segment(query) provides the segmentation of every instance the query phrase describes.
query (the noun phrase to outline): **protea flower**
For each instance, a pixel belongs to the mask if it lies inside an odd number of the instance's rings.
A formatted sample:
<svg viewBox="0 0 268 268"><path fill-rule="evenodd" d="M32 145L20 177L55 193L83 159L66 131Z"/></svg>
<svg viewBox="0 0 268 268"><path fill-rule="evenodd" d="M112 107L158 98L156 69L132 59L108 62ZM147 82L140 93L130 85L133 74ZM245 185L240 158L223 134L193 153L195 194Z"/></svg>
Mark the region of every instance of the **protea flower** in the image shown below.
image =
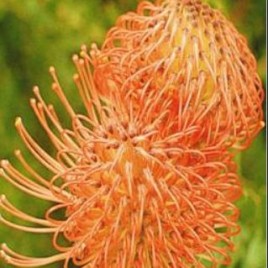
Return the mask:
<svg viewBox="0 0 268 268"><path fill-rule="evenodd" d="M37 99L31 99L31 104L40 122L57 150L56 158L48 155L27 132L19 117L16 121L16 126L25 144L38 161L54 174L49 181L32 169L18 150L16 155L30 175L30 179L17 170L6 160L2 160L1 176L23 191L38 198L54 202L54 204L47 212L44 219L36 218L18 210L2 195L1 200L1 208L23 220L35 224L31 227L15 224L2 217L0 221L14 228L28 232L53 234L52 244L60 253L55 256L37 259L20 255L3 244L1 255L7 262L16 266L28 267L39 266L65 259L64 267L68 267L69 260L82 267L188 267L192 264L196 267L204 267L204 262L211 263L212 267L219 263L230 263L228 252L234 247L230 238L239 231L236 221L239 213L232 202L240 196L240 188L232 159L227 152L208 149L198 150L192 149L187 142L187 137L194 129L181 133L166 135L159 118L145 106L136 111L131 103L122 102L119 96L113 95L110 99L102 98L96 90L89 68L89 61L74 57L78 72L74 78L89 114L85 115L76 114L67 100L59 84L54 68L50 70L55 82L52 86L72 119L72 129L67 129L62 126L52 106L44 102L37 87L33 88ZM61 220L54 218L56 211L64 211L65 218ZM62 236L68 245L60 245Z"/></svg>
<svg viewBox="0 0 268 268"><path fill-rule="evenodd" d="M50 155L30 136L19 117L15 124L22 139L35 158L52 173L51 178L46 178L34 170L19 151L15 152L28 175L20 172L6 160L1 161L1 176L26 193L53 203L42 219L27 214L14 207L3 194L0 204L3 210L34 225L30 227L10 222L6 217L1 217L0 221L14 228L28 232L52 234L52 244L59 253L55 256L39 258L30 258L17 253L4 244L0 255L10 264L21 267L36 267L64 260L64 268L71 261L79 267L153 268L158 267L215 267L220 264L230 264L229 252L234 248L231 238L240 231L236 222L240 213L233 203L242 194L234 162L228 147L248 143L260 128L261 116L260 106L262 91L256 88L259 80L251 64L241 69L251 74L248 79L249 91L230 73L230 85L236 83L242 87L228 87L221 81L226 79L231 67L225 61L225 68L219 66L219 74L215 76L210 73L210 61L200 60L199 45L196 54L191 55L191 49L196 50L195 38L187 39L180 31L180 24L185 22L191 1L172 1L156 4L142 3L137 14L132 13L121 19L126 31L125 40L121 35L119 47L113 47L112 40L122 29L116 28L110 32L101 51L95 48L89 56L85 47L82 48L81 58L74 56L77 73L74 78L87 112L84 116L75 112L64 94L53 66L50 71L54 81L52 86L73 122L71 127L64 127L52 106L45 103L37 87L33 87L36 98L30 101L34 111L56 150L55 156ZM185 55L179 60L173 50L181 42L180 38L185 39L181 50ZM162 37L163 25L172 38ZM203 7L197 0L191 7ZM196 34L204 32L198 30L199 20L197 20ZM205 41L200 37L195 37L202 45ZM64 217L59 219L57 212L63 212ZM146 35L145 27L151 27L153 34L150 29ZM194 31L195 24L186 31ZM96 68L93 76L91 72L92 66ZM228 29L232 27L222 19ZM129 27L134 27L135 31L131 32ZM142 24L148 18L148 24ZM250 111L249 102L253 105ZM232 34L239 35L233 30Z"/></svg>
<svg viewBox="0 0 268 268"><path fill-rule="evenodd" d="M139 92L146 86L148 92L155 91L162 94L162 98L170 100L170 113L174 113L174 121L178 121L176 131L183 131L189 126L199 126L203 129L201 143L220 145L237 149L247 148L252 140L263 126L262 113L263 90L261 82L256 70L256 60L248 48L246 40L222 14L198 0L168 0L164 1L158 1L154 4L147 2L141 2L136 12L130 12L120 17L115 26L109 32L101 49L93 48L91 54L94 59L94 75L100 90L106 89L124 92L126 102L129 96L137 98L138 106L141 100ZM148 98L154 93L148 93Z"/></svg>

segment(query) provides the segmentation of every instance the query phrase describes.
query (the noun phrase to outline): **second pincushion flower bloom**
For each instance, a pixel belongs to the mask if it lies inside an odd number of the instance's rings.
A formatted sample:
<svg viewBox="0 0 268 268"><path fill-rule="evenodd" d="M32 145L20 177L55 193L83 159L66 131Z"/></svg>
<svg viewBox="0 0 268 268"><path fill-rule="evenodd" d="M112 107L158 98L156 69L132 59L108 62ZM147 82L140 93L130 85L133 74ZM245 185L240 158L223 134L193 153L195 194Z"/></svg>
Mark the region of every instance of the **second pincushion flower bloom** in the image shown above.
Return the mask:
<svg viewBox="0 0 268 268"><path fill-rule="evenodd" d="M136 97L138 106L145 99L152 102L159 98L169 101L169 111L173 116L173 121L178 123L174 127L174 131L185 131L188 127L196 126L201 134L199 141L206 146L213 145L222 145L227 148L243 149L247 147L255 136L263 126L262 117L262 109L263 93L261 81L257 73L256 61L249 49L245 39L223 15L200 1L176 0L158 2L157 6L145 1L139 5L137 13L131 12L124 15L119 18L115 27L111 29L102 48L91 52L94 57L94 76L101 90L107 89L107 92L116 91L121 91L126 101L131 97ZM144 87L148 91L145 96Z"/></svg>

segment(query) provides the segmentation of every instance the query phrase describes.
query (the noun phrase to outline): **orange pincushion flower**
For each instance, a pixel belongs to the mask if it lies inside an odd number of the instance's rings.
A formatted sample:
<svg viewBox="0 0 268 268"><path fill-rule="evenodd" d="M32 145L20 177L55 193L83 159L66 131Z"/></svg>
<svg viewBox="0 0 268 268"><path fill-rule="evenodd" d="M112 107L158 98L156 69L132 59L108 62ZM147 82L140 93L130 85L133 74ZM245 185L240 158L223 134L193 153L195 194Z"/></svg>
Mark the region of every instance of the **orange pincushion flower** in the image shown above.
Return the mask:
<svg viewBox="0 0 268 268"><path fill-rule="evenodd" d="M166 0L155 3L143 2L139 5L136 13L132 12L125 14L119 18L115 27L110 30L100 51L94 47L91 54L94 59L94 76L101 90L122 90L127 102L129 96L135 96L140 104L139 90L146 86L149 91L162 91L164 99L170 99L170 112L174 114L174 121L178 121L176 131L182 131L189 126L197 125L203 128L202 140L209 145L222 145L239 149L245 149L263 126L262 111L263 91L261 82L256 70L256 62L247 45L245 38L239 34L232 24L228 21L217 11L198 0Z"/></svg>
<svg viewBox="0 0 268 268"><path fill-rule="evenodd" d="M240 188L232 158L227 151L208 148L200 150L192 149L187 139L194 127L188 131L168 134L161 123L161 117L156 117L153 109L141 106L139 111L134 109L134 102L126 103L121 101L120 96L115 94L108 99L102 97L97 91L91 76L88 59L80 59L73 57L79 73L74 78L89 114L81 115L75 113L63 93L53 67L50 71L54 79L52 87L64 105L72 120L72 129L65 129L61 124L52 106L44 102L37 87L33 88L37 99L32 99L31 104L40 122L57 150L56 157L50 156L37 144L24 127L20 118L16 119L16 126L25 144L38 161L54 174L49 181L34 171L17 150L16 155L32 179L18 171L6 160L2 160L1 176L24 192L34 196L55 203L48 210L44 219L36 218L18 210L2 195L0 206L7 212L27 222L34 224L34 227L19 225L11 222L4 217L0 219L4 224L20 230L28 232L53 234L53 246L59 251L58 255L45 258L30 258L16 253L6 245L2 245L1 257L11 264L20 267L35 267L63 260L66 268L70 260L80 267L147 267L204 267L205 262L214 267L220 263L229 264L229 251L233 249L232 236L238 233L239 229L236 223L239 213L237 208L231 203L240 196ZM64 211L65 218L61 220L54 218L57 211ZM60 245L61 237L68 241L67 245ZM167 114L163 107L163 114Z"/></svg>
<svg viewBox="0 0 268 268"><path fill-rule="evenodd" d="M150 268L175 267L181 268L196 267L216 267L220 264L230 264L229 254L234 246L231 238L239 232L237 221L239 213L233 202L240 197L241 189L232 155L229 151L230 147L246 147L262 126L261 102L263 93L256 71L255 61L242 38L230 24L219 14L197 1L160 1L155 5L145 2L141 3L136 13L129 13L120 18L116 27L110 31L102 49L93 48L90 55L83 45L81 57L73 56L77 71L74 79L88 114L82 115L75 112L63 92L53 67L49 69L54 81L52 86L70 116L72 124L68 129L63 126L52 106L45 103L36 86L34 90L36 98L30 101L36 115L56 150L56 155L52 156L39 146L26 130L19 117L16 121L16 126L21 137L34 157L53 174L48 180L39 174L26 162L19 150L16 155L24 167L27 175L20 172L6 160L1 161L1 176L21 190L36 197L53 202L42 220L18 210L2 194L0 206L6 212L34 225L30 227L12 223L6 217L0 217L0 221L11 227L28 232L53 234L52 243L59 253L54 256L43 258L31 258L18 254L3 243L0 256L10 264L21 267L36 267L63 260L65 268L72 262L80 267ZM63 212L64 218L57 218L57 212Z"/></svg>

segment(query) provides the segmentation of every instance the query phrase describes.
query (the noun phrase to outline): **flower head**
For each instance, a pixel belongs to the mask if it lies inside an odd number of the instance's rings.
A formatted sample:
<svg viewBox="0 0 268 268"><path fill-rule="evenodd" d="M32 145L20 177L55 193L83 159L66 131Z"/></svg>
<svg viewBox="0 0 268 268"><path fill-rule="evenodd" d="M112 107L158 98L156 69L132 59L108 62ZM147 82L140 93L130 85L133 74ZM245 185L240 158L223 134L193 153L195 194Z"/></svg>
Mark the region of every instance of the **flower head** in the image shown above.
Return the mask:
<svg viewBox="0 0 268 268"><path fill-rule="evenodd" d="M155 5L144 2L140 4L137 13L130 13L120 18L116 27L111 30L101 50L93 46L90 54L83 45L81 55L72 57L78 73L73 76L87 113L83 115L74 111L60 85L54 67L49 68L53 81L52 88L59 98L71 120L71 126L65 128L53 107L43 100L38 87L34 87L35 98L31 99L31 105L38 119L56 151L55 155L48 154L28 132L19 117L15 124L22 139L31 153L52 175L48 178L35 171L18 150L15 154L25 169L25 174L16 169L9 161L2 159L0 173L2 177L29 195L53 202L42 219L18 210L2 194L0 204L3 210L34 226L30 227L11 222L6 216L0 217L0 221L9 226L27 232L52 233L52 244L59 253L52 257L30 258L17 253L3 243L0 256L13 265L21 267L36 267L64 260L64 268L68 267L70 261L80 267L114 267L118 268L133 267L142 268L159 267L215 267L220 264L230 264L229 254L234 248L232 237L240 231L237 222L239 212L233 203L240 197L241 189L232 155L228 152L230 147L246 145L259 130L262 116L260 106L262 95L259 79L255 72L255 62L241 37L223 17L198 1L161 1ZM58 213L65 216L59 219ZM247 80L248 90L244 85Z"/></svg>
<svg viewBox="0 0 268 268"><path fill-rule="evenodd" d="M207 140L207 145L216 144L239 149L246 148L264 124L262 120L262 111L263 91L261 82L256 70L256 61L249 49L246 40L222 14L197 0L167 0L154 3L142 2L136 12L130 12L120 17L115 26L108 32L105 43L99 51L94 47L91 54L94 59L94 76L102 91L104 88L123 91L126 96L134 94L140 104L139 93L140 89L147 87L149 91L161 92L163 99L170 99L170 112L174 114L174 119L177 123L176 131L180 131L192 125L201 126L203 130L202 140Z"/></svg>
<svg viewBox="0 0 268 268"><path fill-rule="evenodd" d="M54 175L48 180L31 168L20 152L16 150L16 155L30 175L31 179L17 170L6 159L1 162L1 176L26 193L54 203L47 211L44 219L39 219L18 210L3 195L0 200L2 209L35 226L31 227L15 224L2 217L0 220L11 227L28 232L53 234L52 244L60 253L55 256L37 259L19 255L3 244L1 255L7 262L16 266L28 267L39 266L65 259L64 267L68 267L69 260L82 267L185 267L192 265L203 267L202 263L207 261L213 265L229 262L228 252L234 247L230 238L240 230L236 224L238 211L231 202L240 196L240 187L232 160L226 151L212 151L207 148L200 150L192 149L187 142L187 137L194 129L170 134L162 126L160 117L156 117L153 108L142 107L138 110L134 109L135 102L126 103L121 101L120 96L115 94L108 99L102 97L96 90L89 68L89 58L80 59L75 55L74 60L79 73L74 78L85 104L88 114L82 115L76 114L63 93L58 81L54 68L49 69L55 81L52 86L72 119L72 129L67 129L62 126L52 106L45 103L36 86L34 90L37 99L31 99L31 104L41 124L55 147L57 152L55 157L48 155L27 132L20 118L16 119L16 126L25 144L37 160ZM54 218L57 211L64 211L64 220ZM60 245L61 237L68 241L67 245Z"/></svg>

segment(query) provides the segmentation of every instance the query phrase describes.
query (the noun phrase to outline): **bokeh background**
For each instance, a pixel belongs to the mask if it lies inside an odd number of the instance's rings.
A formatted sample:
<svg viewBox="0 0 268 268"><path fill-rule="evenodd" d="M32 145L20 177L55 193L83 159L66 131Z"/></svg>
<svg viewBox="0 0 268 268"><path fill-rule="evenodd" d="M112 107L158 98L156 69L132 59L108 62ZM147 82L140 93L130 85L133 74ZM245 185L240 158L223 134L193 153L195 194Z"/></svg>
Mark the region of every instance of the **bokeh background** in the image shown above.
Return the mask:
<svg viewBox="0 0 268 268"><path fill-rule="evenodd" d="M134 10L139 1L133 0L0 0L0 158L9 158L16 165L16 160L12 152L19 147L27 156L27 152L13 126L15 117L21 114L27 127L38 141L46 147L48 151L53 150L46 143L46 138L34 116L29 106L29 99L33 96L31 86L38 84L44 97L49 102L53 102L64 121L66 116L61 111L61 106L57 104L57 100L50 88L51 79L48 73L49 66L54 65L58 71L61 82L68 96L77 110L82 109L75 87L72 81L72 76L75 71L71 58L73 54L79 52L81 44L90 44L94 42L100 45L104 39L106 31L115 23L116 17L128 10ZM239 171L244 188L243 198L237 203L241 210L241 216L240 220L242 228L241 234L235 238L237 247L233 255L233 268L266 268L266 203L265 130L263 130L248 150L237 156ZM250 46L258 61L259 72L265 88L266 82L266 69L265 0L204 0L225 14L247 38ZM33 235L15 231L0 225L0 243L4 241L11 247L22 253L35 256L48 256L53 252L50 241L50 237L46 235ZM5 193L9 200L22 209L34 215L42 217L45 209L49 204L24 195L0 178L0 193ZM48 265L49 268L62 267L62 264ZM0 261L0 268L12 267L5 264ZM37 163L33 162L35 168L40 169Z"/></svg>

